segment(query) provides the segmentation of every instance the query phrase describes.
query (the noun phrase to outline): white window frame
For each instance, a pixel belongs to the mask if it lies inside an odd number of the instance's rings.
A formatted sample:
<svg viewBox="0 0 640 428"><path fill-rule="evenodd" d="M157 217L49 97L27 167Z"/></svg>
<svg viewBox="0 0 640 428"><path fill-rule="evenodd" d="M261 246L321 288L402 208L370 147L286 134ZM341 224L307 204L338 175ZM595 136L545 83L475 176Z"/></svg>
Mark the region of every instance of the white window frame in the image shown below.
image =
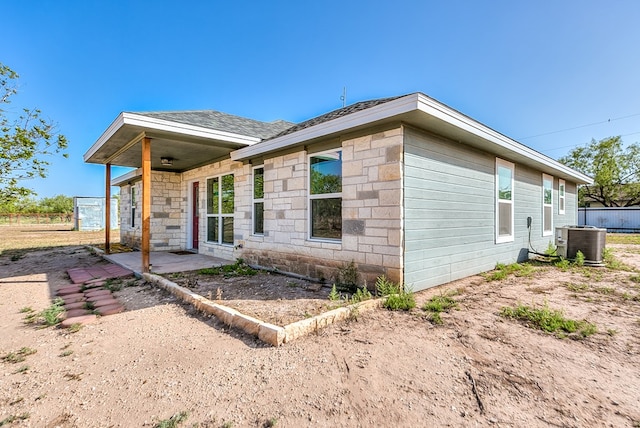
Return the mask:
<svg viewBox="0 0 640 428"><path fill-rule="evenodd" d="M251 188L252 200L252 213L251 217L252 221L252 234L258 236L264 236L264 165L259 165L252 168L252 184ZM263 198L255 198L255 174L257 169L262 169L263 183ZM256 223L256 213L255 211L256 203L263 203L263 232L256 232L255 227Z"/></svg>
<svg viewBox="0 0 640 428"><path fill-rule="evenodd" d="M205 180L205 195L206 199L205 208L205 214L206 222L205 230L206 242L210 244L214 244L226 246L233 246L235 243L227 243L223 242L224 230L223 226L224 218L234 218L235 214L235 175L232 173L228 173L215 176L207 177ZM234 213L222 213L222 196L223 198L222 185L223 177L231 175L234 179ZM218 178L218 213L208 213L209 190L208 181ZM209 218L218 218L218 241L209 241ZM234 223L234 233L235 231L235 221Z"/></svg>
<svg viewBox="0 0 640 428"><path fill-rule="evenodd" d="M558 212L560 215L564 215L566 211L566 185L565 180L561 179L559 179L558 192Z"/></svg>
<svg viewBox="0 0 640 428"><path fill-rule="evenodd" d="M499 158L496 158L495 173L495 235L496 243L500 243L513 242L515 238L515 207L514 203L515 191L515 164ZM511 200L504 199L500 199L499 167L508 168L511 172ZM500 204L508 203L511 208L511 223L510 227L511 233L510 235L500 235Z"/></svg>
<svg viewBox="0 0 640 428"><path fill-rule="evenodd" d="M313 212L312 201L320 199L331 199L340 198L342 204L342 192L319 194L311 194L311 173L312 169L311 164L311 158L319 156L328 153L340 152L342 156L342 147L310 154L307 156L308 174L307 181L308 185L307 194L308 224L308 239L312 241L339 243L343 240L341 239L312 236L313 232ZM342 213L341 218L342 220Z"/></svg>
<svg viewBox="0 0 640 428"><path fill-rule="evenodd" d="M553 189L554 177L550 175L542 173L542 236L549 236L553 235ZM545 181L549 181L551 183L550 187L551 193L550 203L545 203ZM545 222L546 218L545 213L545 208L549 208L550 216L550 228L545 231Z"/></svg>

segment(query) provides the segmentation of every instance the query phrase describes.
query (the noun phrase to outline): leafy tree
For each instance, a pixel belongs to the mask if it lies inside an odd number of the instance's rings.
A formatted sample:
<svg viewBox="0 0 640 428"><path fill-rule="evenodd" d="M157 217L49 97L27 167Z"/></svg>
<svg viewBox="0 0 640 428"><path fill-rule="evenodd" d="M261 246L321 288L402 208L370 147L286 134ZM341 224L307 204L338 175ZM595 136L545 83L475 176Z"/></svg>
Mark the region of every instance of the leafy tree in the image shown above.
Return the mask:
<svg viewBox="0 0 640 428"><path fill-rule="evenodd" d="M585 174L592 177L594 181L593 185L582 186L579 191L579 205L584 207L584 198L589 197L607 207L629 206L640 205L640 147L637 143L624 147L620 135L603 139L599 141L593 140L584 146L574 148L568 155L560 159L560 162Z"/></svg>
<svg viewBox="0 0 640 428"><path fill-rule="evenodd" d="M74 208L73 205L73 198L68 196L62 195L58 195L48 198L44 198L39 202L38 206L39 212L46 213L72 213Z"/></svg>
<svg viewBox="0 0 640 428"><path fill-rule="evenodd" d="M0 202L4 203L22 197L35 194L32 190L21 185L22 181L38 177L46 179L49 162L46 158L61 152L65 158L69 156L64 151L67 147L67 141L64 135L57 133L55 124L50 121L43 119L41 111L36 108L31 109L27 108L22 109L20 113L14 113L0 108ZM18 74L0 62L0 106L11 103L11 97L17 93L17 84Z"/></svg>

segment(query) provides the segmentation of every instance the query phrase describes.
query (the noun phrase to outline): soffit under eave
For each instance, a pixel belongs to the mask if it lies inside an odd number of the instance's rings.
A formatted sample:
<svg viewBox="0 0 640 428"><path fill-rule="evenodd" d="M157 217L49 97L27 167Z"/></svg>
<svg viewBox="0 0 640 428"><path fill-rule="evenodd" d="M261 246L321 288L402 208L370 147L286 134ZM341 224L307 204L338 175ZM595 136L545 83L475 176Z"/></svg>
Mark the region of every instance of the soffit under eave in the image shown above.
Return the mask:
<svg viewBox="0 0 640 428"><path fill-rule="evenodd" d="M109 163L112 165L137 168L141 166L141 158L142 154L141 135L151 138L151 151L152 169L179 172L196 168L213 160L225 157L232 151L247 145L240 143L163 131L133 125L125 124L113 133L85 162L103 164ZM165 166L161 164L161 157L173 158L173 166Z"/></svg>

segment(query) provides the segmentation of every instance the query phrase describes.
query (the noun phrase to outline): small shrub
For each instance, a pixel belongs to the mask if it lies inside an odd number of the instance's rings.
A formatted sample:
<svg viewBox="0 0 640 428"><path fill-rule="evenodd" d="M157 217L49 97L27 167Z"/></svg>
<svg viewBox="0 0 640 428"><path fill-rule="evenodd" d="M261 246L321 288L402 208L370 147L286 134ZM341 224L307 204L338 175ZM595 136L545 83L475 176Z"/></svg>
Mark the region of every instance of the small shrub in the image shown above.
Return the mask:
<svg viewBox="0 0 640 428"><path fill-rule="evenodd" d="M585 261L585 257L583 253L579 250L578 250L575 257L574 261L574 265L580 267L584 266Z"/></svg>
<svg viewBox="0 0 640 428"><path fill-rule="evenodd" d="M337 271L335 278L335 283L338 290L350 293L354 293L358 290L359 280L360 277L356 266L353 260L347 264L343 264Z"/></svg>

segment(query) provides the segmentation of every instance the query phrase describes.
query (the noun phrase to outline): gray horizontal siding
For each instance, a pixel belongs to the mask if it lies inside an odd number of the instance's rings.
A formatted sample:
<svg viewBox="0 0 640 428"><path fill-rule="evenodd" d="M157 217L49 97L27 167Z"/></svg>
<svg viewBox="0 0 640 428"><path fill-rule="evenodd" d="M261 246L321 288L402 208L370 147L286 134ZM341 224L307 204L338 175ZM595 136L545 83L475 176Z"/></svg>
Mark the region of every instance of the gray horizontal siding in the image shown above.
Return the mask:
<svg viewBox="0 0 640 428"><path fill-rule="evenodd" d="M542 172L515 164L514 213L515 242L495 244L495 155L478 151L464 145L411 129L405 131L404 209L404 228L405 238L404 273L405 283L416 291L485 271L493 269L497 263L510 263L527 258L528 238L527 217L532 217L531 241L533 247L543 252L554 236L542 237ZM558 179L554 179L554 225L575 221L577 210L575 194L576 188L572 183L566 182L566 215L558 215L557 198Z"/></svg>

